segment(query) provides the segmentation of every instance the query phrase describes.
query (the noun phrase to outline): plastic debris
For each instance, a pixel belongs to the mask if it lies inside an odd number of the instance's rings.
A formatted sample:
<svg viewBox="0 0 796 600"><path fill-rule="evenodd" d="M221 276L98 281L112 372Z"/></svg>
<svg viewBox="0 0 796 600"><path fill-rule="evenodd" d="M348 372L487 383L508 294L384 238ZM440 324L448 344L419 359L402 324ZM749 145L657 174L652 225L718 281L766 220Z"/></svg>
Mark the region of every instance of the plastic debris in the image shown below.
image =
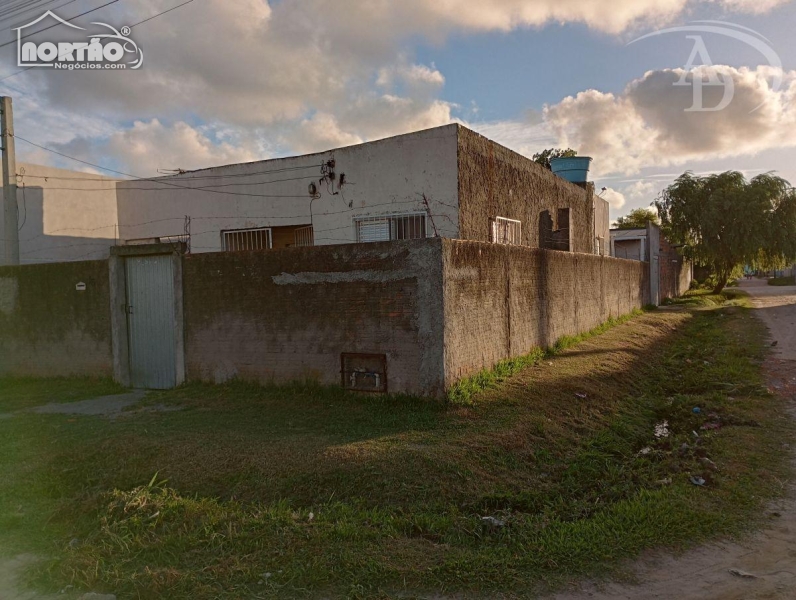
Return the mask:
<svg viewBox="0 0 796 600"><path fill-rule="evenodd" d="M692 476L690 479L691 483L697 486L703 486L706 484L706 480L699 476Z"/></svg>
<svg viewBox="0 0 796 600"><path fill-rule="evenodd" d="M652 449L651 447L644 447L646 448L642 448L638 453L638 455L647 455L651 453Z"/></svg>
<svg viewBox="0 0 796 600"><path fill-rule="evenodd" d="M481 517L481 522L485 525L490 527L494 529L499 529L505 526L505 522L492 516Z"/></svg>
<svg viewBox="0 0 796 600"><path fill-rule="evenodd" d="M731 574L737 577L748 579L757 579L757 576L755 575L736 568L731 568L727 570Z"/></svg>
<svg viewBox="0 0 796 600"><path fill-rule="evenodd" d="M575 396L581 399L585 399L587 398L587 394L585 393L575 393Z"/></svg>
<svg viewBox="0 0 796 600"><path fill-rule="evenodd" d="M654 428L654 436L657 438L664 438L668 437L670 433L668 421L665 420L660 423L656 424Z"/></svg>
<svg viewBox="0 0 796 600"><path fill-rule="evenodd" d="M693 413L696 414L700 414L701 412L701 408L699 407L694 407L692 410Z"/></svg>

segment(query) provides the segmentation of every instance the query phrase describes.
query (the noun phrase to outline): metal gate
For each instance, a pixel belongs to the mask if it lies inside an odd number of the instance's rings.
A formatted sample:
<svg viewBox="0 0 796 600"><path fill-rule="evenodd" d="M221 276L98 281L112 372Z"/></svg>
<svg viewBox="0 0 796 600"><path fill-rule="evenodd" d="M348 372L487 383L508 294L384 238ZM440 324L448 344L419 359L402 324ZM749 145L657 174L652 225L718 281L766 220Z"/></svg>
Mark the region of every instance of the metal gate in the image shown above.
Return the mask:
<svg viewBox="0 0 796 600"><path fill-rule="evenodd" d="M172 258L169 254L126 258L126 304L131 384L135 388L168 389L174 387L176 383L175 313L174 304L174 280Z"/></svg>

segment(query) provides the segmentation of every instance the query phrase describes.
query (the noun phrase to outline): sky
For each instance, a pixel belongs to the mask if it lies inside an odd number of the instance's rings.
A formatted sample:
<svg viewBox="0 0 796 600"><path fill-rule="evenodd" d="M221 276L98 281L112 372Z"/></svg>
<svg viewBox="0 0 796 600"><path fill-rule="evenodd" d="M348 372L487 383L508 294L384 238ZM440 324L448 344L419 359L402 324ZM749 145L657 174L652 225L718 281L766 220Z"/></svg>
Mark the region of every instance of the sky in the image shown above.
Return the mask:
<svg viewBox="0 0 796 600"><path fill-rule="evenodd" d="M593 158L591 178L610 204L612 219L650 204L664 187L686 170L701 174L734 169L751 177L771 170L796 184L796 11L792 0L270 0L193 0L180 7L184 0L1 0L0 7L0 94L13 96L16 135L62 154L146 178L168 169L190 169L326 150L457 121L527 156L549 147L570 147ZM65 20L92 10L72 23L89 29L92 22L134 26L129 37L144 51L141 69L120 71L60 71L36 68L23 71L17 64L16 28L31 22L50 9ZM18 140L17 160L83 170L89 167ZM30 38L38 42L65 40L64 24Z"/></svg>

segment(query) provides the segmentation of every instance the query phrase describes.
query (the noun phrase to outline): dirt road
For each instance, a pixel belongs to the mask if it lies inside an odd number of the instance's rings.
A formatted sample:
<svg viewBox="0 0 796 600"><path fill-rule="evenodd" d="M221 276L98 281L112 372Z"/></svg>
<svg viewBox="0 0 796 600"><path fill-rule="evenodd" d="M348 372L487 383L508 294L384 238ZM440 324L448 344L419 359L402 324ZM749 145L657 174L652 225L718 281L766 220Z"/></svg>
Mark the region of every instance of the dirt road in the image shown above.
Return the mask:
<svg viewBox="0 0 796 600"><path fill-rule="evenodd" d="M614 584L585 584L574 590L555 596L555 600L638 600L656 598L664 599L703 600L796 599L796 486L792 485L788 500L770 507L771 525L742 543L718 543L698 548L678 557L655 555L646 558L630 569L638 585ZM784 287L768 286L764 280L743 281L741 287L752 296L756 314L769 328L774 347L765 367L770 387L792 400L792 412L796 419L796 286ZM746 578L731 574L729 569L737 569L755 577Z"/></svg>

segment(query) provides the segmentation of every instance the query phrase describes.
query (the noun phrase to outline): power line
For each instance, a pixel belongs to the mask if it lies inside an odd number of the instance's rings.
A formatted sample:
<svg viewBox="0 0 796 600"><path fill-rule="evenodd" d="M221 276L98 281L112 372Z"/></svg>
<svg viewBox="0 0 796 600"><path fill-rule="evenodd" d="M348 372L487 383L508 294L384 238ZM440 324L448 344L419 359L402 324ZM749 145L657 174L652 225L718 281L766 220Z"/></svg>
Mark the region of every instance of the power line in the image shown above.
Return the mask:
<svg viewBox="0 0 796 600"><path fill-rule="evenodd" d="M98 7L89 10L74 16L68 19L63 19L63 21L68 22L91 13L118 2L120 0L111 0L108 2ZM59 22L43 28L34 32L24 35L21 39L35 35L36 35L62 24ZM0 44L0 48L17 42L17 40L12 40L7 42Z"/></svg>
<svg viewBox="0 0 796 600"><path fill-rule="evenodd" d="M320 165L307 165L309 166L287 167L243 173L220 175L194 176L186 177L180 181L195 181L207 179L221 179L250 177L275 173L313 169L318 169ZM26 172L23 177L50 180L84 181L113 182L120 182L135 181L131 179L121 179L109 177L70 177L66 176L34 175ZM157 182L161 179L169 176L161 176L163 177L142 178L141 180ZM191 175L194 171L189 171L178 175ZM246 184L237 184L240 185L248 185Z"/></svg>
<svg viewBox="0 0 796 600"><path fill-rule="evenodd" d="M194 0L188 0L188 1L176 6L156 14L131 26L131 28L154 19L188 4ZM67 22L95 11L115 3L120 0L112 0L108 3L86 12L66 20ZM0 77L0 82L25 72L35 67L27 67L18 71L2 77ZM46 28L28 35L34 35L58 25L57 23ZM16 42L13 40L0 45L0 49L4 46Z"/></svg>
<svg viewBox="0 0 796 600"><path fill-rule="evenodd" d="M170 12L178 9L194 1L195 0L188 0L180 4L148 18L138 22L130 26L131 29L143 23L145 23Z"/></svg>
<svg viewBox="0 0 796 600"><path fill-rule="evenodd" d="M86 165L142 181L152 181L154 183L171 187L190 190L195 192L197 191L235 196L259 197L272 198L308 198L305 195L265 194L257 194L241 192L227 192L210 189L199 189L192 187L180 185L160 180L154 181L151 179L141 177L85 161L40 145L19 136L15 134L14 138L38 148Z"/></svg>

